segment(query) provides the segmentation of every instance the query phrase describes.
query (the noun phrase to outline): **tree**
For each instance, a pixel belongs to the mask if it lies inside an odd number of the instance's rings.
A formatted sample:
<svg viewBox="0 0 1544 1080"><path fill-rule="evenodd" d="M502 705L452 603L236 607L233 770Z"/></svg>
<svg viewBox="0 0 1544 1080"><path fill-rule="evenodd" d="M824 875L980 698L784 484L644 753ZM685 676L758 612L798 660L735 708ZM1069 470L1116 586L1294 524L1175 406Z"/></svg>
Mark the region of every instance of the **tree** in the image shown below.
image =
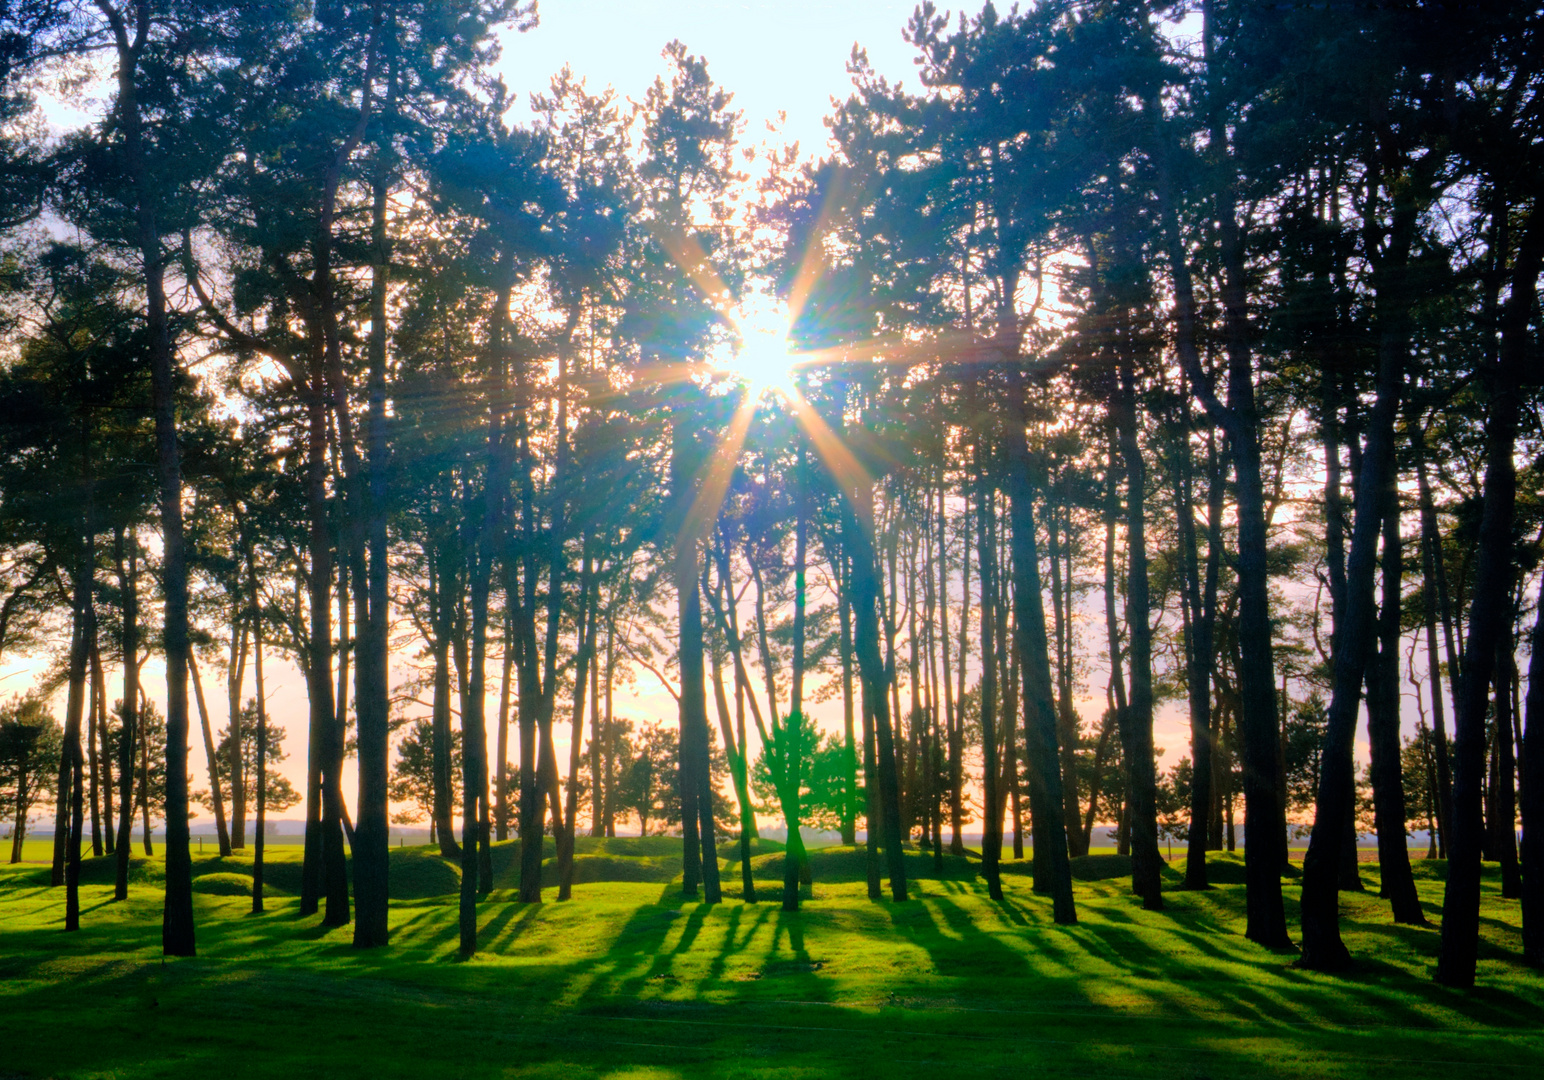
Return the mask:
<svg viewBox="0 0 1544 1080"><path fill-rule="evenodd" d="M439 822L436 816L437 796L435 772L434 727L432 720L420 719L411 722L406 733L398 740L389 791L391 800L398 805L407 804L408 809L400 810L393 820L405 824L430 819L430 842L434 843ZM450 797L451 804L459 800L462 777L459 731L451 735L451 766Z"/></svg>
<svg viewBox="0 0 1544 1080"><path fill-rule="evenodd" d="M264 751L264 768L259 769L259 716L257 701L253 698L248 700L241 709L239 730L240 742L240 757L244 775L252 776L254 799L257 791L256 777L264 775L263 796L266 812L283 812L301 801L301 796L287 778L272 769L287 757L282 748L285 732L284 727L268 722ZM230 727L222 730L216 750L217 759L223 761L238 760ZM193 792L193 800L209 809L214 803L213 793L206 789ZM224 796L229 801L231 785L230 773L219 774Z"/></svg>
<svg viewBox="0 0 1544 1080"><path fill-rule="evenodd" d="M42 796L52 792L62 751L63 733L57 721L46 710L42 701L36 698L13 698L0 707L0 818L11 825L11 864L20 862L31 811Z"/></svg>

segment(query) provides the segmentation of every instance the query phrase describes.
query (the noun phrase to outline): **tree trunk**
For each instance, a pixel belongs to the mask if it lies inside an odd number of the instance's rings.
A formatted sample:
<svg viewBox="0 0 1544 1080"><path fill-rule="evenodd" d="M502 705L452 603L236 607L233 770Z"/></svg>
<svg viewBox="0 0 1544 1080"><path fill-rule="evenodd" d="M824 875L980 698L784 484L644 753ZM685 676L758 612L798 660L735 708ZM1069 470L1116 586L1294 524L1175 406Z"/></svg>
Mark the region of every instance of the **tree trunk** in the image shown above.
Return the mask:
<svg viewBox="0 0 1544 1080"><path fill-rule="evenodd" d="M1211 685L1218 581L1221 557L1220 540L1223 479L1213 444L1208 482L1208 551L1205 582L1202 586L1194 514L1193 454L1189 443L1190 417L1186 406L1181 462L1180 506L1175 507L1180 525L1187 608L1190 614L1187 637L1188 689L1192 750L1192 787L1184 889L1209 889L1206 855L1213 798L1214 749L1212 736Z"/></svg>
<svg viewBox="0 0 1544 1080"><path fill-rule="evenodd" d="M1512 273L1510 293L1502 319L1501 347L1497 366L1480 371L1490 398L1486 427L1486 473L1467 641L1455 700L1452 817L1442 923L1442 943L1436 979L1449 986L1472 987L1477 963L1480 894L1481 792L1485 750L1485 722L1496 652L1509 616L1512 551L1511 534L1516 494L1514 449L1521 405L1521 382L1528 368L1529 326L1544 249L1544 219L1536 207L1529 214Z"/></svg>
<svg viewBox="0 0 1544 1080"><path fill-rule="evenodd" d="M504 654L502 665L494 774L495 796L494 824L496 841L503 842L508 839L509 827L508 784L508 742L514 654L512 636L508 631L508 618L503 644ZM598 831L603 802L598 770L599 736L598 730L592 739L591 770L595 785L592 801L592 836L601 835Z"/></svg>
<svg viewBox="0 0 1544 1080"><path fill-rule="evenodd" d="M195 693L195 700L198 708L211 788L211 795L216 821L218 846L221 857L228 857L231 853L231 843L226 819L224 798L221 789L218 763L213 734L195 657L190 649L188 658L189 670Z"/></svg>
<svg viewBox="0 0 1544 1080"><path fill-rule="evenodd" d="M574 852L577 828L577 807L580 791L579 774L583 743L583 723L590 670L595 651L596 619L591 541L587 535L583 547L585 552L580 575L580 605L576 620L577 636L575 658L575 689L572 712L569 766L565 787L566 801L561 829L557 837L558 901L566 901L572 898Z"/></svg>
<svg viewBox="0 0 1544 1080"><path fill-rule="evenodd" d="M854 716L853 645L850 599L850 574L845 549L840 549L835 561L839 592L837 600L839 627L839 640L843 701L843 742L845 757L845 794L841 824L841 836L843 845L854 846L856 841L858 753L856 742Z"/></svg>
<svg viewBox="0 0 1544 1080"><path fill-rule="evenodd" d="M854 644L862 686L866 720L871 716L874 730L874 761L868 778L878 780L879 816L893 902L903 902L908 898L901 830L899 778L891 719L891 704L887 691L888 672L880 652L879 606L881 602L874 544L873 488L870 482L861 481L848 493L854 504L850 513L844 514L844 549L851 553L852 594L854 613ZM874 835L872 813L869 819L871 843ZM850 478L837 477L838 483L849 483Z"/></svg>
<svg viewBox="0 0 1544 1080"><path fill-rule="evenodd" d="M1349 828L1354 820L1355 787L1353 745L1363 683L1373 665L1377 627L1374 588L1377 543L1387 514L1396 514L1394 424L1403 388L1409 329L1404 275L1415 222L1413 205L1397 205L1387 251L1376 282L1380 341L1376 399L1365 426L1365 443L1355 480L1355 514L1348 560L1343 611L1338 608L1332 660L1334 680L1322 750L1313 829L1303 871L1301 966L1321 970L1341 970L1350 966L1351 958L1340 936L1338 918L1340 879ZM1394 753L1397 762L1397 729Z"/></svg>
<svg viewBox="0 0 1544 1080"><path fill-rule="evenodd" d="M978 437L975 445L977 552L980 586L981 650L981 676L979 686L979 715L982 733L983 767L983 798L982 873L987 882L990 899L1003 900L1000 876L1000 856L1003 832L999 812L996 713L998 701L998 666L995 654L997 585L997 553L991 525L996 519L993 505L995 494L989 475L990 451Z"/></svg>
<svg viewBox="0 0 1544 1080"><path fill-rule="evenodd" d="M264 858L265 854L267 765L269 731L267 722L263 646L263 619L257 581L255 559L249 546L247 554L253 610L254 672L258 729L256 753L256 807L252 893L253 899L252 912L259 915L264 909Z"/></svg>
<svg viewBox="0 0 1544 1080"><path fill-rule="evenodd" d="M1521 906L1524 962L1534 967L1544 966L1544 583L1541 583L1530 653L1528 688L1525 707L1526 725L1521 749L1525 766L1520 801L1522 823L1521 862Z"/></svg>
<svg viewBox="0 0 1544 1080"><path fill-rule="evenodd" d="M434 626L432 703L431 708L432 810L433 828L442 858L460 859L460 847L455 838L453 824L453 745L451 713L450 662L450 642L453 635L455 598L459 593L457 578L449 551L452 541L446 539L440 544L432 557L438 565L431 579L432 622Z"/></svg>
<svg viewBox="0 0 1544 1080"><path fill-rule="evenodd" d="M105 673L100 654L100 628L92 646L93 679L97 682L96 720L103 798L103 834L105 854L114 856L116 847L114 807L114 781L112 757L109 748L109 721L107 713L106 695L107 691Z"/></svg>
<svg viewBox="0 0 1544 1080"><path fill-rule="evenodd" d="M388 458L386 401L388 313L387 308L391 253L386 216L393 157L383 140L372 185L371 290L368 356L365 475L353 481L351 545L354 568L355 620L358 625L355 667L355 698L358 757L357 822L353 839L355 903L354 947L380 947L389 943L389 683L387 513ZM392 112L396 93L395 62L388 65L387 112ZM371 47L373 60L376 30L373 26ZM365 89L367 111L370 87Z"/></svg>
<svg viewBox="0 0 1544 1080"><path fill-rule="evenodd" d="M737 683L737 707L740 712L740 736L737 741L723 682L721 654L716 648L711 654L713 688L716 707L730 765L740 817L741 833L739 843L743 900L747 903L757 902L751 867L751 842L755 829L754 809L750 797L743 722L744 698L742 690ZM702 583L704 594L713 603L716 614L721 614L720 601L709 591L708 576L705 570ZM720 590L728 590L728 582L721 581Z"/></svg>
<svg viewBox="0 0 1544 1080"><path fill-rule="evenodd" d="M230 626L230 653L228 659L226 678L229 741L230 745L226 765L231 787L230 838L232 850L243 850L246 844L247 798L247 780L243 758L244 736L241 713L241 694L246 660L248 631L243 590L238 586L231 591L232 610ZM238 531L242 525L238 517Z"/></svg>
<svg viewBox="0 0 1544 1080"><path fill-rule="evenodd" d="M1418 897L1410 865L1406 833L1407 810L1402 772L1399 711L1400 697L1399 649L1401 636L1401 583L1403 554L1397 490L1388 493L1383 535L1382 574L1382 605L1378 618L1378 653L1366 676L1371 774L1383 896L1390 901L1396 924L1428 925Z"/></svg>
<svg viewBox="0 0 1544 1080"><path fill-rule="evenodd" d="M1152 638L1145 528L1145 467L1138 442L1133 360L1127 355L1121 368L1113 413L1127 478L1127 576L1126 607L1130 649L1131 696L1122 731L1122 750L1127 769L1132 841L1133 891L1142 898L1145 910L1161 910L1161 854L1157 845L1156 782L1153 734Z"/></svg>
<svg viewBox="0 0 1544 1080"><path fill-rule="evenodd" d="M1501 871L1503 899L1519 899L1522 892L1516 834L1516 762L1514 750L1512 684L1513 664L1512 619L1509 613L1497 652L1494 699L1495 703L1495 735L1494 740L1496 769L1493 788L1493 812L1489 821L1491 846Z"/></svg>
<svg viewBox="0 0 1544 1080"><path fill-rule="evenodd" d="M1439 539L1423 462L1418 448L1417 471L1421 503L1422 599L1426 641L1428 675L1433 715L1432 749L1436 793L1435 805L1440 857L1445 858L1451 818L1451 774L1440 655L1437 640L1437 566Z"/></svg>
<svg viewBox="0 0 1544 1080"><path fill-rule="evenodd" d="M1012 535L1012 600L1014 616L1014 645L1019 657L1026 759L1028 763L1036 890L1052 893L1054 918L1058 924L1069 925L1077 921L1073 897L1057 745L1056 716L1049 661L1033 509L1034 485L1030 472L1032 466L1027 443L1023 378L1015 357L1011 373L1012 421L1008 434L1008 489Z"/></svg>
<svg viewBox="0 0 1544 1080"><path fill-rule="evenodd" d="M85 701L89 643L94 634L92 602L95 553L91 532L89 483L79 563L75 576L73 629L69 659L67 703L58 782L58 800L61 812L56 819L65 825L62 841L56 840L55 871L66 888L65 930L79 930L80 921L79 876L82 837L84 760L81 744L81 732Z"/></svg>
<svg viewBox="0 0 1544 1080"><path fill-rule="evenodd" d="M162 940L164 955L191 956L195 951L188 824L187 575L184 547L180 464L175 418L175 359L164 288L165 262L158 214L159 184L145 159L142 118L137 97L139 63L151 28L150 5L142 0L134 4L135 26L131 29L117 10L102 7L111 27L117 58L117 125L123 140L122 164L133 190L137 249L146 297L146 320L156 447L156 477L161 515L163 616L163 638L167 670L166 856Z"/></svg>
<svg viewBox="0 0 1544 1080"><path fill-rule="evenodd" d="M139 669L138 658L137 533L131 531L126 545L122 529L115 532L115 561L122 602L120 648L123 664L123 693L118 748L119 813L115 849L115 874L114 901L127 900L131 851L134 802L135 750L139 734L138 727Z"/></svg>
<svg viewBox="0 0 1544 1080"><path fill-rule="evenodd" d="M91 635L87 647L88 654L89 692L86 711L87 723L87 737L86 741L89 779L89 799L92 851L93 857L101 857L103 853L101 806L101 774L98 749L101 733L100 717L104 689L97 640L97 628L93 617Z"/></svg>

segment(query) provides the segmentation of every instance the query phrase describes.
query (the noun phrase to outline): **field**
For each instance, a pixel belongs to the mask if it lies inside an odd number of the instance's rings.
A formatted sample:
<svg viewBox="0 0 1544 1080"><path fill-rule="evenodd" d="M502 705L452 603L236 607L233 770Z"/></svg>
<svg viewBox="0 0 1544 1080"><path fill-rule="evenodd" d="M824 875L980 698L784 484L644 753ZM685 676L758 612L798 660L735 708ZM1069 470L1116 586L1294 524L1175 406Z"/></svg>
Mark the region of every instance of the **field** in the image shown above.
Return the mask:
<svg viewBox="0 0 1544 1080"><path fill-rule="evenodd" d="M585 842L572 903L514 904L515 845L496 846L498 889L479 905L482 951L470 962L457 959L456 870L427 848L394 848L393 947L368 953L351 948L349 928L328 931L297 915L298 847L273 852L269 913L250 915L248 860L197 858L198 958L163 962L159 953L160 861L136 858L129 903L112 904L107 860L85 864L82 932L62 932L63 897L37 865L0 868L0 1080L28 1077L491 1077L616 1078L976 1075L1071 1077L1522 1077L1544 1074L1544 975L1520 967L1517 913L1487 876L1478 989L1462 994L1432 984L1436 931L1393 926L1376 894L1377 865L1362 867L1370 892L1344 897L1347 936L1359 968L1344 978L1296 971L1292 953L1263 950L1242 939L1242 865L1219 855L1213 870L1226 883L1206 893L1167 892L1165 912L1146 913L1129 897L1120 856L1096 854L1078 862L1079 926L1058 929L1020 864L1008 864L1005 902L991 904L970 860L949 860L944 878L922 877L904 906L866 899L859 852L833 848L814 853L812 896L797 915L733 899L713 908L681 898L677 840ZM1442 863L1416 862L1421 891L1434 920L1440 903ZM781 857L766 843L756 873L773 893ZM930 873L931 859L916 854L913 868ZM726 862L725 881L738 887L738 870Z"/></svg>

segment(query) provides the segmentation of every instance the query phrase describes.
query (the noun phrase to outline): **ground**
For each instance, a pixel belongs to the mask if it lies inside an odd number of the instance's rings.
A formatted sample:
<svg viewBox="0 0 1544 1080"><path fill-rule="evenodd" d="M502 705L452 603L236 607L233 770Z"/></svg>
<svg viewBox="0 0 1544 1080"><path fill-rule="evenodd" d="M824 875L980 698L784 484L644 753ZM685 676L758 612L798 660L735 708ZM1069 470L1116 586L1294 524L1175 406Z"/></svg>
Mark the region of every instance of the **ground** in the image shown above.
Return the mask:
<svg viewBox="0 0 1544 1080"><path fill-rule="evenodd" d="M390 949L355 951L349 928L323 930L288 895L270 896L268 914L250 915L248 861L199 858L197 959L161 960L159 862L137 860L128 904L113 904L106 862L86 864L81 932L62 931L63 890L47 889L46 866L0 868L0 1078L321 1077L783 1078L978 1075L1073 1077L1435 1077L1544 1075L1544 974L1521 967L1516 902L1500 900L1497 880L1486 878L1478 988L1462 993L1434 985L1435 930L1394 926L1376 892L1377 866L1363 866L1369 892L1344 898L1345 931L1358 968L1344 977L1295 970L1293 953L1264 950L1243 939L1241 866L1219 855L1215 873L1230 883L1201 894L1167 890L1164 912L1146 912L1131 898L1118 856L1094 856L1080 864L1077 927L1058 928L1019 864L1010 864L1003 903L991 903L970 862L950 860L944 878L920 878L905 905L867 900L857 853L829 852L815 859L813 895L797 914L734 899L712 908L684 897L671 872L670 841L590 849L590 876L644 878L580 884L571 902L520 906L503 886L479 903L480 953L459 961L454 870L425 848L394 852L395 892ZM1442 863L1416 863L1423 900L1434 921L1440 904ZM272 878L282 886L297 881L296 848L275 847ZM776 854L759 857L757 879L777 878ZM501 879L512 873L514 847L498 850ZM1295 919L1295 883L1288 881L1289 917ZM931 859L914 854L913 869L931 869Z"/></svg>

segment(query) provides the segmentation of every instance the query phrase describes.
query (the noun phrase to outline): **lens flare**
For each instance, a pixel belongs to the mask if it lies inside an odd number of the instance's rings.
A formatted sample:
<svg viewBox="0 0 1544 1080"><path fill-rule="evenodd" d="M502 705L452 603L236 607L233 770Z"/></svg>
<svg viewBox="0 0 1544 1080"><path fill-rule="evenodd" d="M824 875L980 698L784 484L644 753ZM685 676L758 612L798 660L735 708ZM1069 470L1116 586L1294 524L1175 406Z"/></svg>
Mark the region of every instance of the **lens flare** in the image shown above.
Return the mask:
<svg viewBox="0 0 1544 1080"><path fill-rule="evenodd" d="M738 348L730 362L731 369L751 394L758 397L767 394L790 397L795 393L794 375L797 363L786 336L786 319L775 312L747 311L737 320L740 340Z"/></svg>

